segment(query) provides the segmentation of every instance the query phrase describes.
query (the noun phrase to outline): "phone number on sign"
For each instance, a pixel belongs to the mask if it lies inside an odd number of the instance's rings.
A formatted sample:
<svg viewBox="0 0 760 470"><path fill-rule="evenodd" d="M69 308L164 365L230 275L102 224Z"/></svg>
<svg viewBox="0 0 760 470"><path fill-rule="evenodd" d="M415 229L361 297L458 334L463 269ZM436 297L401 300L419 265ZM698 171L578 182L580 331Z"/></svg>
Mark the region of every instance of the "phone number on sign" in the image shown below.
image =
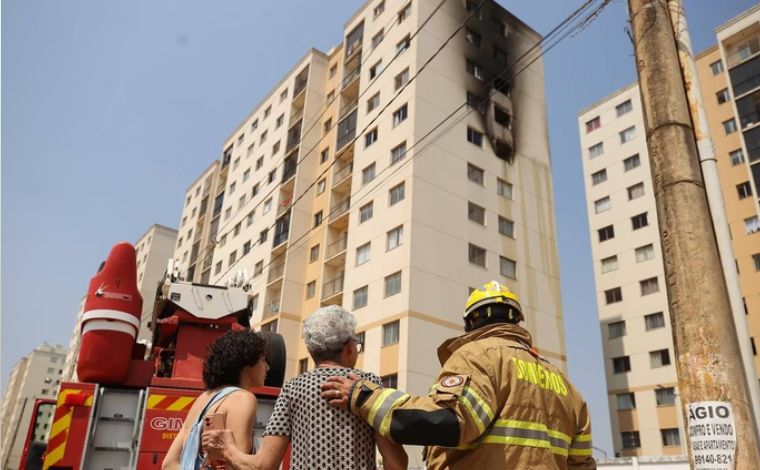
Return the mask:
<svg viewBox="0 0 760 470"><path fill-rule="evenodd" d="M723 455L721 454L717 455L710 454L706 455L695 455L694 458L695 464L699 465L702 464L710 464L727 465L732 464L733 460L731 455Z"/></svg>

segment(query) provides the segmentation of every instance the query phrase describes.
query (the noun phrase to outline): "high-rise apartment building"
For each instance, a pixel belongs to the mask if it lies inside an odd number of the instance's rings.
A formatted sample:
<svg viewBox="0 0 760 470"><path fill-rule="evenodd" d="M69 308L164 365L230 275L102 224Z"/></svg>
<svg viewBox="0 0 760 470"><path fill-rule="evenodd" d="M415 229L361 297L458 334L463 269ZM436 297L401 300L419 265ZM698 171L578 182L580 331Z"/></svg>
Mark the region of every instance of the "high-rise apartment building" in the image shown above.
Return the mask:
<svg viewBox="0 0 760 470"><path fill-rule="evenodd" d="M27 356L20 359L11 371L7 387L0 410L0 467L9 470L19 469L19 463L33 412L35 399L55 399L58 386L61 380L62 368L67 350L61 346L51 346L46 343L37 347ZM47 435L52 417L52 408L40 412L34 432L37 441Z"/></svg>
<svg viewBox="0 0 760 470"><path fill-rule="evenodd" d="M615 452L623 456L648 456L685 454L683 426L677 391L675 361L658 224L638 85L634 83L612 94L580 112L578 117L599 314L601 323L609 402ZM696 58L709 127L715 148L724 201L754 351L754 337L760 337L760 233L751 162L760 161L760 151L752 160L747 135L754 127L749 110L742 113L747 97L760 87L760 47L756 47L742 59L741 65L757 59L757 76L753 79L742 76L743 80L754 80L754 88L741 89L731 84L730 74L738 65L725 50L736 51L753 38L746 31L758 31L755 42L760 38L760 8L754 8L718 29L719 42L722 34L741 35L745 41L734 41L732 46L711 47Z"/></svg>
<svg viewBox="0 0 760 470"><path fill-rule="evenodd" d="M432 0L368 0L345 24L344 41L327 53L310 49L225 141L218 167L212 166L188 189L175 256L190 278L220 285L244 268L251 279L254 327L282 333L288 346L288 378L312 366L301 338L301 321L320 306L338 303L354 313L365 344L359 366L380 374L386 383L423 394L439 370L435 349L442 340L463 333L462 310L470 289L496 279L518 293L539 350L561 368L566 366L542 60L538 59L519 75L499 74L541 39L539 35L492 0L476 10L477 2L461 1L440 3ZM468 22L422 71L424 65L468 17ZM454 118L437 127L451 113Z"/></svg>
<svg viewBox="0 0 760 470"><path fill-rule="evenodd" d="M157 288L166 273L168 261L172 258L177 238L177 230L158 224L153 224L135 243L137 275L137 286L143 300L140 327L137 337L137 341L148 345L152 339L149 323L151 321ZM66 357L64 362L62 378L65 381L77 381L76 363L80 347L82 318L86 296L81 299ZM88 288L83 284L83 290Z"/></svg>

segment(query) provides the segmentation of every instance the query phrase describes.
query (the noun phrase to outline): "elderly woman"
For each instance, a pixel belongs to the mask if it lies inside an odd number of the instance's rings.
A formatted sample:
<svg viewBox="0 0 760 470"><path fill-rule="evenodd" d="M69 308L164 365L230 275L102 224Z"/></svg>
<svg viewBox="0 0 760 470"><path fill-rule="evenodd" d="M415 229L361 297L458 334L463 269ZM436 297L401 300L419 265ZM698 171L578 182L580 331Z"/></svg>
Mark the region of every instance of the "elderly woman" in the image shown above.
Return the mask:
<svg viewBox="0 0 760 470"><path fill-rule="evenodd" d="M203 438L203 447L221 453L228 466L237 469L277 469L290 442L292 446L290 470L375 469L375 443L380 450L385 469L406 469L407 456L402 447L376 434L366 423L346 410L330 407L321 396L320 386L329 376L353 374L380 384L380 379L374 374L354 369L361 346L355 331L355 318L340 306L328 306L318 310L303 323L303 336L308 350L316 365L315 369L304 373L288 382L283 386L266 429L261 448L256 455L247 455L235 446L236 438L228 431L205 431Z"/></svg>
<svg viewBox="0 0 760 470"><path fill-rule="evenodd" d="M264 340L259 334L247 330L227 332L210 345L208 354L204 362L203 379L206 389L194 402L181 429L170 446L162 465L163 470L196 470L201 467L203 459L199 444L201 422L204 415L219 414L224 415L225 425L242 452L252 452L252 429L256 412L256 397L246 389L263 386L269 367L266 360L266 345Z"/></svg>

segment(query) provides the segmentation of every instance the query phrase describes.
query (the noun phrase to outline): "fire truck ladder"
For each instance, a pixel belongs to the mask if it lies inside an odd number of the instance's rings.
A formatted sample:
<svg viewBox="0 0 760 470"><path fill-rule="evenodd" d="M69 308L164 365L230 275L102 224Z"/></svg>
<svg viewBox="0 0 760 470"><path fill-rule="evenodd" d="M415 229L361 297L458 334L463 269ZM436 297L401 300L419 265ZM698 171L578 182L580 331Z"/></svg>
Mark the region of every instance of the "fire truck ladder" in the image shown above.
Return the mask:
<svg viewBox="0 0 760 470"><path fill-rule="evenodd" d="M138 452L138 442L141 425L145 390L132 390L98 386L97 395L90 434L87 440L87 444L82 469L90 469L129 470L135 468Z"/></svg>

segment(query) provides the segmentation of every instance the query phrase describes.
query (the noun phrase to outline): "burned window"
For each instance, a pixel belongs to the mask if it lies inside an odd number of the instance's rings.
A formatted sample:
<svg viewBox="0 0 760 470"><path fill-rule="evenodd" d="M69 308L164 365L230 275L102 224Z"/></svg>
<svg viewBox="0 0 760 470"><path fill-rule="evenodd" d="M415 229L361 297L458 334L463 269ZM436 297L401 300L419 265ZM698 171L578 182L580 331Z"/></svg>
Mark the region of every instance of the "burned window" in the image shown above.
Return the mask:
<svg viewBox="0 0 760 470"><path fill-rule="evenodd" d="M494 104L494 120L499 124L505 127L510 127L511 121L511 117L508 112L504 109Z"/></svg>

